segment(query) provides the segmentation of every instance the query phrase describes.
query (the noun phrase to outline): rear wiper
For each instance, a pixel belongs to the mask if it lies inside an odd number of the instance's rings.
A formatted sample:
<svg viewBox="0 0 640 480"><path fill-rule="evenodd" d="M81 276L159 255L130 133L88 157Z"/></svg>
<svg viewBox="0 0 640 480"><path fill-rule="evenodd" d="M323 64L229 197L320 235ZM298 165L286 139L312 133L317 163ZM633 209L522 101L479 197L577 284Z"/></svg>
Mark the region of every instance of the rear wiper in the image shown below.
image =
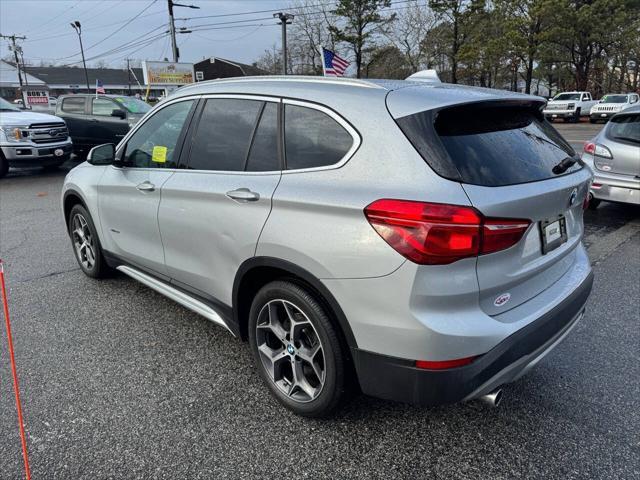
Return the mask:
<svg viewBox="0 0 640 480"><path fill-rule="evenodd" d="M640 140L635 138L618 136L615 136L612 138L616 139L628 141L635 143L640 143Z"/></svg>
<svg viewBox="0 0 640 480"><path fill-rule="evenodd" d="M572 166L579 161L579 158L573 157L566 157L552 168L552 172L557 175L561 174L565 172Z"/></svg>

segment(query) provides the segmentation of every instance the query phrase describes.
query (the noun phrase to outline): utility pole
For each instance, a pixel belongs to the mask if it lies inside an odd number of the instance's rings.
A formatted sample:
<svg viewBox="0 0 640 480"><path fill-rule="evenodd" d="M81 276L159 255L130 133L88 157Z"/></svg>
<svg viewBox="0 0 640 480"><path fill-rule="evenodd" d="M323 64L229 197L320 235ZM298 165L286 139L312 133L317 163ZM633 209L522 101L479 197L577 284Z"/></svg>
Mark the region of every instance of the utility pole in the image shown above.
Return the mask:
<svg viewBox="0 0 640 480"><path fill-rule="evenodd" d="M87 90L87 93L90 93L90 90L88 74L85 59L81 35L81 26L80 22L76 20L76 21L71 23L71 25L74 29L78 35L80 43L81 52L84 70Z"/></svg>
<svg viewBox="0 0 640 480"><path fill-rule="evenodd" d="M127 64L128 82L128 94L130 97L132 92L131 87L131 77L130 60L131 59L127 58Z"/></svg>
<svg viewBox="0 0 640 480"><path fill-rule="evenodd" d="M24 40L27 38L24 36L16 36L15 34L11 35L4 35L0 34L0 38L3 38L11 40L12 44L10 48L14 54L19 83L21 96L24 102L23 82L21 73L20 68L20 64L18 54L18 50L19 48L16 44L16 40ZM25 74L26 77L26 71Z"/></svg>
<svg viewBox="0 0 640 480"><path fill-rule="evenodd" d="M192 5L187 5L176 3L172 0L167 0L168 5L169 21L169 28L171 37L171 41L173 58L173 62L179 62L179 51L176 40L176 32L173 11L173 7L182 7L194 9L200 9L200 7Z"/></svg>
<svg viewBox="0 0 640 480"><path fill-rule="evenodd" d="M278 18L282 27L282 74L287 76L287 49L286 30L286 26L291 23L294 18L294 14L280 12L273 14L273 18Z"/></svg>

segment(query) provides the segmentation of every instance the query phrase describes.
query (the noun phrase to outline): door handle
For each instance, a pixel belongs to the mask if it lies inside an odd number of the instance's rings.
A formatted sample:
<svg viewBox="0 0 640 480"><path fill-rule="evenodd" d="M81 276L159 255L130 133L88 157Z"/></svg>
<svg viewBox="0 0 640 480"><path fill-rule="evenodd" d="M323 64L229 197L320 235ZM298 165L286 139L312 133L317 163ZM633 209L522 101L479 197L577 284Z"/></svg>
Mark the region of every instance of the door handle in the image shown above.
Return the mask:
<svg viewBox="0 0 640 480"><path fill-rule="evenodd" d="M150 181L146 181L144 182L139 184L135 187L140 191L145 192L151 192L155 190L155 185L149 182Z"/></svg>
<svg viewBox="0 0 640 480"><path fill-rule="evenodd" d="M242 203L249 202L254 202L259 200L260 196L258 193L252 191L247 188L238 188L240 189L233 190L226 193L226 196L234 200Z"/></svg>

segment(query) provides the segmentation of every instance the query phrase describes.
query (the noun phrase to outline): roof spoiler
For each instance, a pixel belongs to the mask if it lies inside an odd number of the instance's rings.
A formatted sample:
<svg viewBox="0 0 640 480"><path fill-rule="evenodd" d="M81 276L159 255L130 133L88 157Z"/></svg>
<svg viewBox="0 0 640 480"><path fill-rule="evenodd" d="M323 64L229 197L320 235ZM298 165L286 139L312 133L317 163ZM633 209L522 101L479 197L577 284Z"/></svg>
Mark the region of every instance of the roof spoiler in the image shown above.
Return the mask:
<svg viewBox="0 0 640 480"><path fill-rule="evenodd" d="M406 80L418 81L422 82L433 83L442 83L435 69L425 69L427 70L422 70L415 73L406 78Z"/></svg>

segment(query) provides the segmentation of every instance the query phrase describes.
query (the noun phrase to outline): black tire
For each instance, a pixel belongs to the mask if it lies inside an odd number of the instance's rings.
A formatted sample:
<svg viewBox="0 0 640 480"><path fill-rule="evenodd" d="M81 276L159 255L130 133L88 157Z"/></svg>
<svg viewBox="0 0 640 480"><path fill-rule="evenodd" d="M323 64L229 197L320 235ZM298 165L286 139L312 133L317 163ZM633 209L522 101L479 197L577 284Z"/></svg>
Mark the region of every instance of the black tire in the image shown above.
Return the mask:
<svg viewBox="0 0 640 480"><path fill-rule="evenodd" d="M8 173L9 167L8 162L5 158L3 154L0 152L0 178L3 178Z"/></svg>
<svg viewBox="0 0 640 480"><path fill-rule="evenodd" d="M580 118L581 110L579 107L576 111L575 115L573 118L573 123L580 123Z"/></svg>
<svg viewBox="0 0 640 480"><path fill-rule="evenodd" d="M249 321L249 344L261 377L275 398L283 405L296 414L307 417L326 417L336 408L345 397L345 380L346 376L345 355L336 330L327 313L316 297L303 287L290 281L278 280L265 285L255 296L251 305ZM269 309L266 304L275 305L283 301L297 309L298 319L311 324L320 344L324 369L324 383L315 397L302 401L296 400L281 390L266 369L258 348L258 320L263 321L265 314L263 308ZM287 355L287 348L279 345L285 368L291 368L298 360L297 355L303 351L296 343L296 355ZM287 334L288 342L295 343ZM274 333L269 329L269 334Z"/></svg>
<svg viewBox="0 0 640 480"><path fill-rule="evenodd" d="M590 194L589 200L588 207L590 210L596 210L600 204L601 202L601 200L600 199L596 199Z"/></svg>
<svg viewBox="0 0 640 480"><path fill-rule="evenodd" d="M75 257L82 271L88 276L94 278L102 278L106 276L110 273L110 269L105 261L97 231L90 215L83 205L77 204L70 211L68 219L68 231ZM80 243L80 237L73 231L77 228L76 217L78 216L82 217L86 223L86 231L90 232L90 237L86 236L87 242L91 249L93 262L89 262L85 247L83 255L76 246L76 242Z"/></svg>
<svg viewBox="0 0 640 480"><path fill-rule="evenodd" d="M590 118L589 120L591 124L593 124L597 123L597 120Z"/></svg>

